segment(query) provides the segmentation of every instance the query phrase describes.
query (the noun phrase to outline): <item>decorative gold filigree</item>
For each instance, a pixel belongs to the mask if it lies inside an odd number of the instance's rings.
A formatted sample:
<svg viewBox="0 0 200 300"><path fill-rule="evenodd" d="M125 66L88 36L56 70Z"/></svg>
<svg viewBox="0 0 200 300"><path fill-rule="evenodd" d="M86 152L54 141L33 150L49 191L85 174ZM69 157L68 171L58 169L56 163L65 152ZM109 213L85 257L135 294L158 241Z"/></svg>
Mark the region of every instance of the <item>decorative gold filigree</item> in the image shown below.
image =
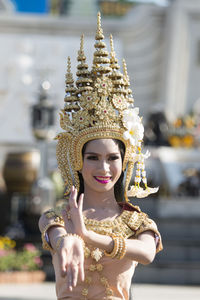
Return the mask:
<svg viewBox="0 0 200 300"><path fill-rule="evenodd" d="M97 248L91 252L91 257L98 262L101 258L103 255L103 251L98 248Z"/></svg>
<svg viewBox="0 0 200 300"><path fill-rule="evenodd" d="M98 111L96 111L96 114L98 117L96 124L98 125L99 124L103 121L105 124L109 125L113 125L113 122L114 120L117 121L117 116L111 105L104 99L99 103L98 107Z"/></svg>
<svg viewBox="0 0 200 300"><path fill-rule="evenodd" d="M97 78L95 85L96 88L99 95L103 95L106 96L110 94L112 90L112 82L109 78L104 76L105 77L99 78Z"/></svg>
<svg viewBox="0 0 200 300"><path fill-rule="evenodd" d="M88 93L83 93L81 97L80 98L80 103L81 107L85 110L88 110L89 112L94 109L95 109L95 108L98 104L99 98L98 100L97 93L98 92L86 92Z"/></svg>
<svg viewBox="0 0 200 300"><path fill-rule="evenodd" d="M91 122L89 113L85 110L79 110L75 115L73 119L73 127L77 129L78 130L84 129L86 125L88 127Z"/></svg>
<svg viewBox="0 0 200 300"><path fill-rule="evenodd" d="M122 110L124 110L128 108L128 105L126 100L123 95L114 95L112 99L112 102L115 108L121 111Z"/></svg>

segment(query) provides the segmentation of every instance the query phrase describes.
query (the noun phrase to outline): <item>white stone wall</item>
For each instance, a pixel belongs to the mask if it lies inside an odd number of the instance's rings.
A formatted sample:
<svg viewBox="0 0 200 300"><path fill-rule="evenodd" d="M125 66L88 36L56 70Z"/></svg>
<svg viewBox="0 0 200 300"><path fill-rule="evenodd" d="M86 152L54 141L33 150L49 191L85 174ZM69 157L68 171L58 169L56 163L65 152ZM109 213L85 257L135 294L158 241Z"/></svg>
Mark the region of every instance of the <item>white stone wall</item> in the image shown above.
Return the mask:
<svg viewBox="0 0 200 300"><path fill-rule="evenodd" d="M200 101L200 83L199 85L200 77L200 4L199 2L198 11L193 12L193 19L192 17L189 23L189 32L193 34L189 34L190 42L190 48L189 65L188 78L188 82L187 99L186 110L189 111L195 107L196 103ZM200 106L199 108L199 114L200 112Z"/></svg>
<svg viewBox="0 0 200 300"><path fill-rule="evenodd" d="M172 2L170 9L168 9L167 14L165 41L166 41L164 65L162 87L162 97L165 104L165 109L168 119L173 120L178 116L182 116L191 111L194 107L195 102L199 99L200 95L199 74L200 76L200 66L197 60L197 53L199 45L200 35L200 0L177 0Z"/></svg>
<svg viewBox="0 0 200 300"><path fill-rule="evenodd" d="M66 64L68 55L73 56L72 61L73 71L75 71L76 55L79 45L79 39L75 37L71 37L67 39L63 36L58 36L18 34L12 34L0 34L0 44L4 46L0 48L0 63L1 67L0 72L0 129L1 127L0 138L0 142L31 142L33 138L30 124L31 106L37 102L39 86L43 81L48 80L51 85L49 92L49 96L52 101L58 108L62 108L64 95ZM91 38L86 40L89 47L93 47Z"/></svg>
<svg viewBox="0 0 200 300"><path fill-rule="evenodd" d="M164 41L165 12L163 8L152 6L142 5L137 7L131 11L126 21L126 26L122 27L122 37L124 48L124 55L127 61L128 69L131 79L131 84L135 100L135 105L140 107L141 114L146 117L148 113L155 110L165 110L164 104L160 95L162 79L163 61Z"/></svg>

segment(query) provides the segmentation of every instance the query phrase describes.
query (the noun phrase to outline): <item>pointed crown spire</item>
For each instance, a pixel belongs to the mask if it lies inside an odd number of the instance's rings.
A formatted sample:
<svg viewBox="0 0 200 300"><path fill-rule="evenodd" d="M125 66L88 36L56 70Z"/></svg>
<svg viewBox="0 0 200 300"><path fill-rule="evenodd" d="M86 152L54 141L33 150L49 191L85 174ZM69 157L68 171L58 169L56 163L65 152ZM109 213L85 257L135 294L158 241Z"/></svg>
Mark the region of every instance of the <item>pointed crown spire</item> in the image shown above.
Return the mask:
<svg viewBox="0 0 200 300"><path fill-rule="evenodd" d="M111 70L109 66L106 65L110 63L110 59L108 57L108 52L107 52L105 43L103 41L104 37L103 32L103 30L101 26L101 16L100 11L97 16L97 28L95 38L96 41L94 46L95 46L96 49L94 53L93 64L93 75L96 76L101 76L110 72Z"/></svg>
<svg viewBox="0 0 200 300"><path fill-rule="evenodd" d="M77 73L76 71L77 78L76 82L77 90L77 94L79 97L81 96L83 92L90 91L94 90L93 89L91 85L92 84L91 73L88 69L88 65L86 63L86 57L84 53L84 36L82 33L80 43L80 48L78 52L77 60L79 63L77 66Z"/></svg>
<svg viewBox="0 0 200 300"><path fill-rule="evenodd" d="M97 17L97 26L95 39L97 40L101 40L104 39L103 30L101 26L101 16L100 12L98 12Z"/></svg>
<svg viewBox="0 0 200 300"><path fill-rule="evenodd" d="M133 104L134 100L133 98L132 91L129 87L130 87L130 82L127 70L127 67L125 59L123 59L123 69L124 77L125 89L127 93L127 100L128 102Z"/></svg>
<svg viewBox="0 0 200 300"><path fill-rule="evenodd" d="M65 103L64 110L68 112L76 111L80 109L79 108L77 101L78 101L76 94L77 89L75 88L74 83L73 76L71 72L71 64L70 57L68 57L67 64L67 72L65 76L66 77L65 84L66 82L66 86L65 90L66 94L64 99Z"/></svg>

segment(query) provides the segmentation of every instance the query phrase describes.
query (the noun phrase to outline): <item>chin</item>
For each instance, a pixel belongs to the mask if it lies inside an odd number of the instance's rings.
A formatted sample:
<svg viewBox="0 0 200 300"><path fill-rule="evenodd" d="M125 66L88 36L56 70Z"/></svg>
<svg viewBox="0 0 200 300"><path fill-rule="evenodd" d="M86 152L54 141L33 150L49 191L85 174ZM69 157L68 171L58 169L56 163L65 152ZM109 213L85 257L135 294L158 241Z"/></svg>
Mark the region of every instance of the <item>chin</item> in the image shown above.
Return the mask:
<svg viewBox="0 0 200 300"><path fill-rule="evenodd" d="M91 187L91 188L96 191L99 192L107 192L113 189L114 188L114 184L110 184L99 186L99 183L97 187L97 184L96 184Z"/></svg>

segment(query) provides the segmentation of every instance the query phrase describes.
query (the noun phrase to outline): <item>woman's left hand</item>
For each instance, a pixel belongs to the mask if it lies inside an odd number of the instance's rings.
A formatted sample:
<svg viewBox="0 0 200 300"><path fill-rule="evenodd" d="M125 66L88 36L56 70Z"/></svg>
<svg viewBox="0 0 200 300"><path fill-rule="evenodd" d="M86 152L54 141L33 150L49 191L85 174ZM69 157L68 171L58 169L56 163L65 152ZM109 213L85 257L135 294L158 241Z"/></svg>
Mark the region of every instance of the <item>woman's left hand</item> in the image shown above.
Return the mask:
<svg viewBox="0 0 200 300"><path fill-rule="evenodd" d="M74 233L80 235L83 239L87 232L84 222L82 210L83 206L83 202L84 194L81 194L77 202L77 189L73 186L71 190L71 195L70 193L68 208L67 206L66 211L63 212L63 217L65 224L66 229L68 233Z"/></svg>

